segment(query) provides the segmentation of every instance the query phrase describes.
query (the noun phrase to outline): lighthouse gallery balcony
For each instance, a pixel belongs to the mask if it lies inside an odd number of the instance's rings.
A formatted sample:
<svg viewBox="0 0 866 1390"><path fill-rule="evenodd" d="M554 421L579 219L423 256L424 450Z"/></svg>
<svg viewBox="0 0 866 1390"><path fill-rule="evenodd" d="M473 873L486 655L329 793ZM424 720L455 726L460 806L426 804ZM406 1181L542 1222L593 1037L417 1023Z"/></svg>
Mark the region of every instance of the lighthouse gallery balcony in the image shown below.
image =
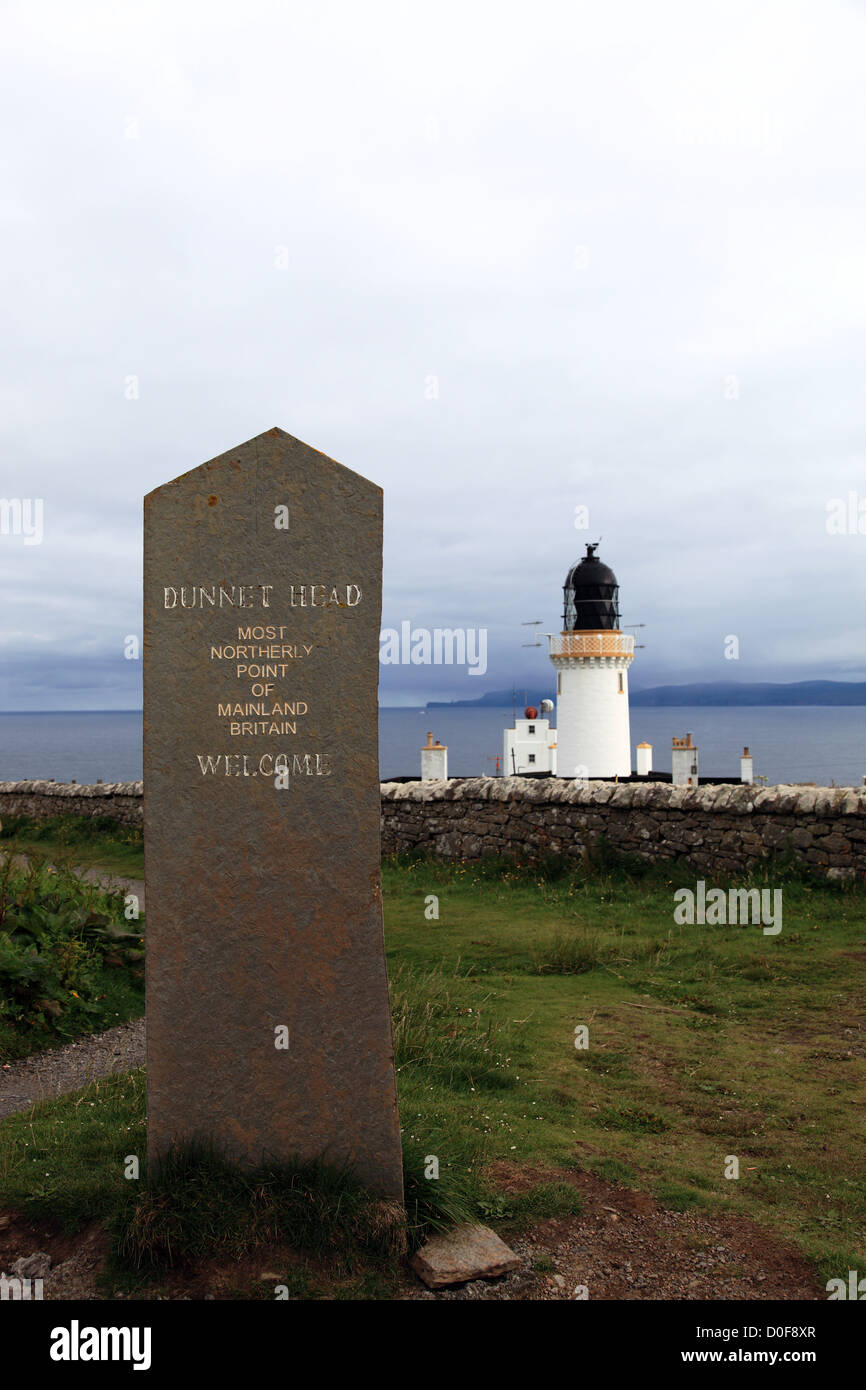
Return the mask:
<svg viewBox="0 0 866 1390"><path fill-rule="evenodd" d="M597 630L599 631L567 632L549 635L549 655L551 659L562 658L616 657L629 656L633 658L635 639L633 634L626 634L616 630Z"/></svg>

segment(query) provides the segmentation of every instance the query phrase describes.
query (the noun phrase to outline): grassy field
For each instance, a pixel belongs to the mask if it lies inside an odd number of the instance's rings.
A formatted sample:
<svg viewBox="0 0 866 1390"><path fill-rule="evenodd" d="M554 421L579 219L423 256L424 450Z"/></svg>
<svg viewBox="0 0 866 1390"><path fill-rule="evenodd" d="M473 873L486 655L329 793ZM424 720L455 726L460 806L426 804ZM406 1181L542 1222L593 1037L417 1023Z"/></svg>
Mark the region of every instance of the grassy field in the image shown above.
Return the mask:
<svg viewBox="0 0 866 1390"><path fill-rule="evenodd" d="M516 1087L499 1095L453 1097L447 1109L452 1130L481 1137L489 1156L525 1164L591 1168L606 1178L644 1188L675 1209L704 1205L742 1213L789 1237L824 1269L850 1257L854 1268L866 1263L866 1161L859 1139L866 1088L866 895L790 877L783 887L783 931L767 937L758 926L678 926L673 919L673 891L696 884L694 874L597 869L585 875L520 872L505 867L419 863L385 869L387 942L392 979L403 969L435 966L449 976L456 1008L471 1009L507 1032ZM438 896L439 921L425 919L424 903L430 894ZM728 1155L739 1159L739 1179L724 1177ZM588 1048L575 1048L575 1028L588 1027ZM446 1109L428 1105L424 1113L444 1120Z"/></svg>
<svg viewBox="0 0 866 1390"><path fill-rule="evenodd" d="M409 858L383 865L386 932L407 1182L416 1229L473 1212L496 1225L575 1209L576 1195L562 1177L578 1168L653 1194L667 1208L739 1213L795 1243L826 1277L866 1265L866 1173L861 1120L866 1089L866 894L856 886L819 883L775 872L768 883L783 890L784 915L779 935L764 935L760 926L687 926L674 922L674 890L696 885L694 872L599 862L583 867L450 864ZM130 1184L122 1179L123 1158L145 1147L142 1075L131 1073L0 1124L0 1205L78 1225L97 1215L129 1223ZM516 1198L500 1175L519 1167L537 1175L528 1191ZM383 1255L364 1274L387 1297L391 1266ZM441 1178L435 1186L423 1177L426 1156L438 1157ZM725 1177L735 1158L740 1177Z"/></svg>

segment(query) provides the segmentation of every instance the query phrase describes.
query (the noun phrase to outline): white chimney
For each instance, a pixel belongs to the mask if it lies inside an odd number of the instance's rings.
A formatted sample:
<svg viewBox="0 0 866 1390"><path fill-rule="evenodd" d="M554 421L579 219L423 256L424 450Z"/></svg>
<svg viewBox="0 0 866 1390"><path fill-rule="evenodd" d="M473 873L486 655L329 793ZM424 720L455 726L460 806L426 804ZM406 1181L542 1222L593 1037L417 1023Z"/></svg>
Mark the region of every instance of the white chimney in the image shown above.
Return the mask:
<svg viewBox="0 0 866 1390"><path fill-rule="evenodd" d="M753 760L748 747L745 747L740 761L741 775L741 783L748 784L752 784L754 780L753 773Z"/></svg>
<svg viewBox="0 0 866 1390"><path fill-rule="evenodd" d="M432 732L428 731L427 738L427 745L421 749L421 781L448 780L447 763L447 746L442 746L438 739L434 745Z"/></svg>
<svg viewBox="0 0 866 1390"><path fill-rule="evenodd" d="M638 776L647 776L652 770L652 744L644 742L636 746L636 768Z"/></svg>
<svg viewBox="0 0 866 1390"><path fill-rule="evenodd" d="M689 732L685 738L672 738L672 781L673 785L698 787L698 748L692 744L692 736Z"/></svg>

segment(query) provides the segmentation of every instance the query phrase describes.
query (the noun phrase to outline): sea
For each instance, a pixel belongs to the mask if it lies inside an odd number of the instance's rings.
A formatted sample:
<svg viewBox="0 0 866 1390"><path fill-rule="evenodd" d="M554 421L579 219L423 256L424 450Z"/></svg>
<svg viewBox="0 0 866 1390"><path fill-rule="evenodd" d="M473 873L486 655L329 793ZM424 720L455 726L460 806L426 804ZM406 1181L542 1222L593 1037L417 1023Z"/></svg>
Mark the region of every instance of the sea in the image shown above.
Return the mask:
<svg viewBox="0 0 866 1390"><path fill-rule="evenodd" d="M819 785L861 786L866 772L866 707L680 707L631 709L632 747L643 740L652 744L654 770L671 772L671 739L690 733L699 750L699 776L738 778L741 751L747 744L753 754L755 775L772 784L783 782L812 782ZM82 783L136 781L142 776L142 719L140 711L0 713L0 781L47 779ZM448 769L451 776L495 775L501 768L503 729L512 724L512 709L484 708L384 708L380 710L380 778L420 776L420 750L429 731L448 748Z"/></svg>

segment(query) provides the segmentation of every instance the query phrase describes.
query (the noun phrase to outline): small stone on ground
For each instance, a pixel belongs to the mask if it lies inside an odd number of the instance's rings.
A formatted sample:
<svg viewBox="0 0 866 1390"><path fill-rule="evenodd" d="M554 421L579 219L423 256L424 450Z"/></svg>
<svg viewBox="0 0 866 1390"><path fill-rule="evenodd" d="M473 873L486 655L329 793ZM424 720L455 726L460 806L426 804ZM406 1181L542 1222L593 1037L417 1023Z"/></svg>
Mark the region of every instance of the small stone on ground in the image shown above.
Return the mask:
<svg viewBox="0 0 866 1390"><path fill-rule="evenodd" d="M479 1225L465 1225L451 1232L434 1236L414 1255L411 1262L413 1269L430 1288L440 1288L481 1278L495 1278L515 1270L521 1263L520 1258L489 1228Z"/></svg>

